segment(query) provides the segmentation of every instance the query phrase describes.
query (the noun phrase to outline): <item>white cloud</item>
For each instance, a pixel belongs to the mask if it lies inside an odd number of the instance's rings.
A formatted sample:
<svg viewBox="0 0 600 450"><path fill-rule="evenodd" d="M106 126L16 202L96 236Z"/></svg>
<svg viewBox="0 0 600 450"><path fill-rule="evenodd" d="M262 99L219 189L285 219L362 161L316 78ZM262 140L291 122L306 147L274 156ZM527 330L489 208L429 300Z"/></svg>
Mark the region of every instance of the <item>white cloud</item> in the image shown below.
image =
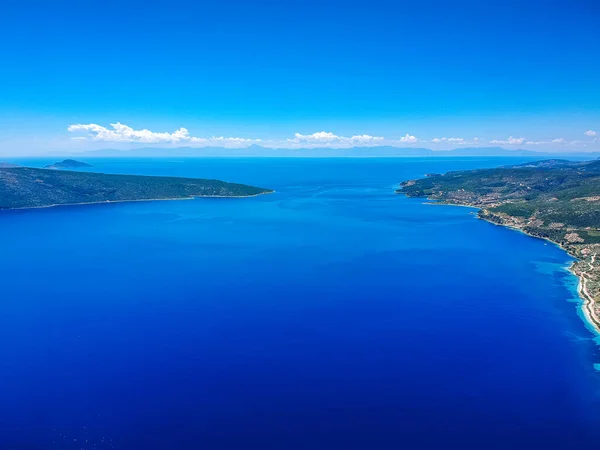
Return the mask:
<svg viewBox="0 0 600 450"><path fill-rule="evenodd" d="M87 141L96 142L134 143L151 145L160 144L167 146L187 145L200 147L213 146L231 148L238 148L247 147L253 144L259 144L265 147L276 148L345 148L385 145L401 147L427 142L408 133L396 139L387 139L381 136L375 136L367 134L359 134L348 136L342 136L331 132L321 131L310 134L295 133L293 137L286 139L255 139L239 137L216 136L208 137L192 136L187 128L182 127L171 132L157 132L146 129L136 129L118 122L106 127L96 124L73 124L68 127L68 131L74 135L70 138L79 145ZM589 130L584 133L593 139L586 141L569 141L563 138L535 141L513 136L503 140L496 139L488 142L491 144L515 146L525 144L533 146L544 145L560 146L565 145L585 145L600 142L595 131ZM467 139L460 137L435 137L428 142L446 147L468 145L481 146L489 141L480 138Z"/></svg>
<svg viewBox="0 0 600 450"><path fill-rule="evenodd" d="M432 139L432 142L437 143L441 143L446 142L456 144L464 144L468 142L463 138L454 138L456 137L449 138L443 137L441 138L436 138ZM474 141L476 142L479 138L475 138Z"/></svg>
<svg viewBox="0 0 600 450"><path fill-rule="evenodd" d="M82 140L89 139L95 141L132 143L155 144L167 144L190 143L196 144L204 146L214 144L238 146L261 141L257 140L234 137L220 137L204 138L191 136L189 132L186 128L180 128L171 133L165 132L154 132L147 129L137 130L118 122L110 125L112 129L107 128L96 124L76 124L68 126L68 131L74 133L79 133L83 132L87 135L74 137L71 139Z"/></svg>
<svg viewBox="0 0 600 450"><path fill-rule="evenodd" d="M401 137L399 140L400 142L405 143L417 143L418 141L418 139L414 136L407 133L406 135Z"/></svg>
<svg viewBox="0 0 600 450"><path fill-rule="evenodd" d="M319 146L328 147L346 148L356 146L397 145L413 144L419 142L419 138L408 133L397 140L389 140L381 136L374 136L366 134L358 135L354 135L349 137L337 135L331 132L322 131L308 134L295 133L294 138L287 138L285 144L294 148L311 148Z"/></svg>
<svg viewBox="0 0 600 450"><path fill-rule="evenodd" d="M381 141L384 139L383 137L366 135L367 134L362 134L364 135L356 135L351 137L351 141L362 142Z"/></svg>
<svg viewBox="0 0 600 450"><path fill-rule="evenodd" d="M293 138L273 140L252 139L248 138L219 136L205 137L192 136L188 130L182 127L172 132L156 132L146 129L137 130L124 124L118 122L106 127L96 124L73 124L68 127L68 131L78 135L70 139L82 141L153 144L190 145L200 146L246 147L252 144L260 144L266 147L309 148L321 147L338 148L384 145L399 146L412 145L423 141L408 133L396 139L387 139L381 136L375 136L367 134L360 134L349 136L342 136L331 132L321 131L310 134L295 133ZM433 143L439 143L459 145L470 144L475 145L485 142L476 137L470 141L460 137L444 137L431 139ZM510 137L511 143L520 143L522 139L517 139ZM495 141L508 143L510 141Z"/></svg>
<svg viewBox="0 0 600 450"><path fill-rule="evenodd" d="M508 144L513 145L518 145L523 144L523 143L525 140L526 139L522 137L518 138L513 138L511 135L508 140Z"/></svg>
<svg viewBox="0 0 600 450"><path fill-rule="evenodd" d="M568 141L567 139L560 137L562 138L556 138L549 141L527 141L526 144L529 145L584 145L584 147L587 143L583 141L579 140Z"/></svg>
<svg viewBox="0 0 600 450"><path fill-rule="evenodd" d="M385 138L378 136L373 136L365 134L361 135L354 135L350 137L339 136L331 132L322 131L306 135L296 132L293 139L287 139L287 142L292 143L300 143L312 145L318 144L319 145L340 145L344 146L353 145L372 145L376 143L381 143Z"/></svg>
<svg viewBox="0 0 600 450"><path fill-rule="evenodd" d="M181 128L172 132L154 132L147 129L137 130L118 122L113 124L109 128L96 124L75 124L68 127L68 132L81 134L71 139L110 142L153 144L182 144L202 146L245 147L255 143L267 146L286 146L291 148L312 147L316 146L339 147L366 146L380 144L384 141L383 137L365 134L346 137L323 131L305 135L296 132L293 139L281 140L266 140L237 137L214 136L209 138L192 136L186 128Z"/></svg>
<svg viewBox="0 0 600 450"><path fill-rule="evenodd" d="M525 142L525 138L521 137L519 138L515 138L511 136L506 140L491 140L490 142L491 144L512 145L520 145L524 143Z"/></svg>
<svg viewBox="0 0 600 450"><path fill-rule="evenodd" d="M312 134L308 135L303 135L300 133L295 133L295 139L288 139L291 141L328 141L339 140L340 137L330 132L320 131L322 132L316 132Z"/></svg>
<svg viewBox="0 0 600 450"><path fill-rule="evenodd" d="M245 138L229 137L225 137L221 136L219 137L213 137L209 139L199 138L192 138L192 140L196 140L194 139L205 141L221 142L244 143L248 143L259 142L262 140L260 139L251 139Z"/></svg>
<svg viewBox="0 0 600 450"><path fill-rule="evenodd" d="M111 124L112 130L96 124L75 124L68 127L68 132L79 132L83 131L88 133L88 137L90 137L94 140L118 142L162 143L178 142L183 141L190 140L191 138L187 129L181 128L171 133L164 132L160 133L150 131L146 129L136 130L126 125L118 123Z"/></svg>
<svg viewBox="0 0 600 450"><path fill-rule="evenodd" d="M563 138L558 138L548 141L543 141L545 140L537 141L526 141L525 143L528 145L536 145L557 144L565 144L568 142Z"/></svg>

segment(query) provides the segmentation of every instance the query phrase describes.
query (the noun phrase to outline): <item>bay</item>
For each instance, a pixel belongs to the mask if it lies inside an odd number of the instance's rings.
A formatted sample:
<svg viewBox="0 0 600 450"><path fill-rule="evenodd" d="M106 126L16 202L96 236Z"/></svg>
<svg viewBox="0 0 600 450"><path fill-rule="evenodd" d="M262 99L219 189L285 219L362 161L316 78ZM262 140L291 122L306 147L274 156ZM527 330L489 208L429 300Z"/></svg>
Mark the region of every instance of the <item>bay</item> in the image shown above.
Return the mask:
<svg viewBox="0 0 600 450"><path fill-rule="evenodd" d="M473 209L435 205L393 194L399 181L441 172L524 162L524 158L279 158L95 159L91 171L214 178L275 189L275 194L245 199L205 199L74 206L0 212L0 447L14 449L266 449L511 448L596 446L600 435L600 374L593 366L600 361L595 335L580 318L575 278L566 270L572 259L552 244L475 219ZM52 161L20 161L38 167Z"/></svg>

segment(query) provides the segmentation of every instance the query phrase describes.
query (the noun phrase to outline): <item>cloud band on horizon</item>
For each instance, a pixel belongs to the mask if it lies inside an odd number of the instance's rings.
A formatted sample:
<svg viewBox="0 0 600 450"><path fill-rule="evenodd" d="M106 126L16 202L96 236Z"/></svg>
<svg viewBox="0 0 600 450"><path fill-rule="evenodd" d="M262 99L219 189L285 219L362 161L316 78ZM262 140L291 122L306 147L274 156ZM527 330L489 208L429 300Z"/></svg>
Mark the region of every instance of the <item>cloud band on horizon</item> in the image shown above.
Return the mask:
<svg viewBox="0 0 600 450"><path fill-rule="evenodd" d="M505 139L493 139L489 141L476 137L469 140L461 137L439 138L434 138L430 141L420 139L408 133L396 139L388 139L382 136L374 136L366 134L360 134L349 136L341 136L330 132L322 131L309 134L295 133L293 138L288 138L284 140L215 136L208 138L192 136L187 128L182 127L172 132L156 132L146 129L137 130L119 122L110 124L109 128L94 123L86 124L73 124L68 126L68 132L78 134L71 139L79 141L86 141L149 144L181 144L200 147L212 146L230 148L236 148L245 147L256 144L271 148L311 148L322 147L337 148L387 146L394 146L401 147L410 145L430 143L436 145L446 145L451 144L463 146L468 145L474 146L491 145L523 146L556 145L580 145L585 146L598 142L595 131L589 130L583 134L593 139L587 141L575 140L570 142L563 137L539 141L528 140L524 137L516 137L510 136Z"/></svg>

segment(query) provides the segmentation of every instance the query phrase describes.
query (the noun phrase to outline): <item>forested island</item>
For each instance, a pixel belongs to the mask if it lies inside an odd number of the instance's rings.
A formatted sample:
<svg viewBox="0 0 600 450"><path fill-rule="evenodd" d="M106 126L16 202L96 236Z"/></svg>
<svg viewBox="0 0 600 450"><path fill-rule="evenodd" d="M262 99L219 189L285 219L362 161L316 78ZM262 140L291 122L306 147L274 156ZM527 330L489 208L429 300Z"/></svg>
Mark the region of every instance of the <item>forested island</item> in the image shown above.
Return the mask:
<svg viewBox="0 0 600 450"><path fill-rule="evenodd" d="M88 168L93 166L87 163L71 159L65 159L65 160L54 163L45 167L47 169L71 169Z"/></svg>
<svg viewBox="0 0 600 450"><path fill-rule="evenodd" d="M198 197L247 197L270 193L274 191L257 187L214 180L188 178L91 173L22 167L0 167L0 209L32 208L71 204L152 200L183 199Z"/></svg>
<svg viewBox="0 0 600 450"><path fill-rule="evenodd" d="M520 230L530 235L546 239L558 244L577 260L570 269L580 278L579 292L584 300L584 311L591 323L600 331L600 160L577 162L562 160L548 160L498 168L451 172L444 174L429 174L426 178L402 182L397 192L412 197L424 197L441 203L479 207L478 218Z"/></svg>

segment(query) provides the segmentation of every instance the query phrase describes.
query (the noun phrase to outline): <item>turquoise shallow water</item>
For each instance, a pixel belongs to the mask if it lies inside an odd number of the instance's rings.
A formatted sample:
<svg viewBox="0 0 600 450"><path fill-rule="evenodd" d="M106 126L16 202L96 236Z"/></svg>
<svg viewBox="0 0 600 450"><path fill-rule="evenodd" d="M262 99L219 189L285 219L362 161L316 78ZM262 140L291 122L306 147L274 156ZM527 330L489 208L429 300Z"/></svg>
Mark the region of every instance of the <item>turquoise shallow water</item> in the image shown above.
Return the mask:
<svg viewBox="0 0 600 450"><path fill-rule="evenodd" d="M247 449L530 448L539 446L566 449L600 443L600 374L594 368L600 357L593 335L578 315L575 279L565 270L571 259L554 245L476 219L469 208L430 205L392 193L398 182L428 173L514 163L518 159L216 159L93 160L94 171L208 177L255 184L276 190L276 194L247 199L206 199L65 207L0 213L0 282L0 447L14 449ZM29 160L28 164L41 166L47 161Z"/></svg>

